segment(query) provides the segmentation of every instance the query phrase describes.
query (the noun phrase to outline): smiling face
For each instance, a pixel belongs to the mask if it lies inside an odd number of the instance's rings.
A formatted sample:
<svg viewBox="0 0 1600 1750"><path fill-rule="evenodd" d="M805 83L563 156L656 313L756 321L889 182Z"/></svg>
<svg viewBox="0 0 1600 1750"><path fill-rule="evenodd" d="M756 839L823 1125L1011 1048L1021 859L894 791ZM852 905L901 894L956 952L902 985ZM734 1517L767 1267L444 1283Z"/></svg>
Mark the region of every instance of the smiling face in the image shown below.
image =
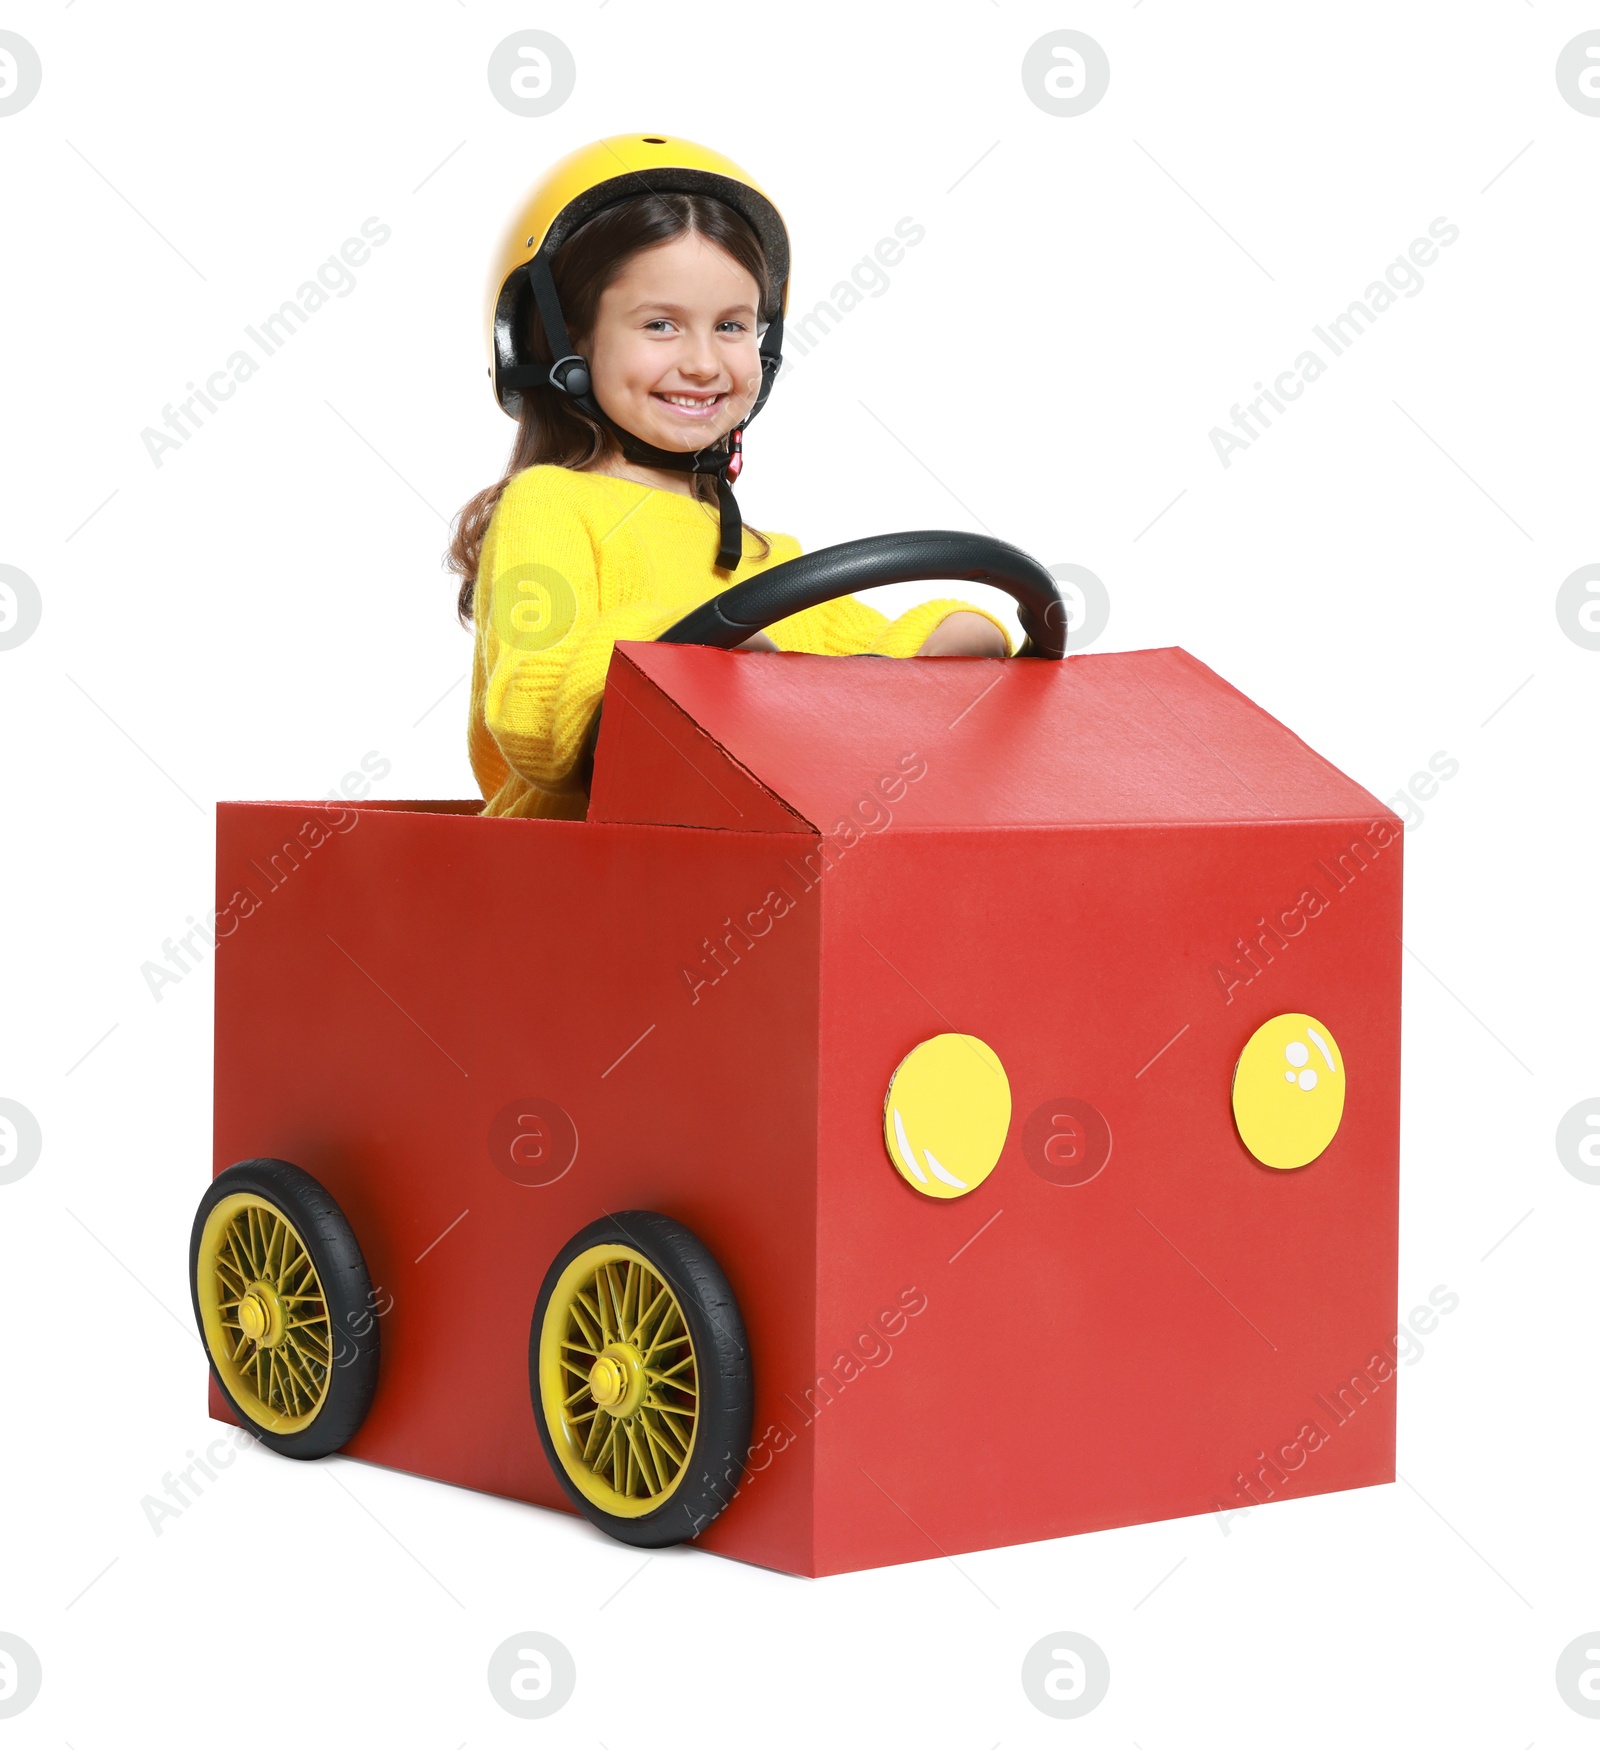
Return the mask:
<svg viewBox="0 0 1600 1750"><path fill-rule="evenodd" d="M701 450L729 432L753 408L761 378L757 338L758 286L751 274L720 248L698 234L687 233L635 255L601 295L588 351L595 396L618 425L659 448L682 452Z"/></svg>

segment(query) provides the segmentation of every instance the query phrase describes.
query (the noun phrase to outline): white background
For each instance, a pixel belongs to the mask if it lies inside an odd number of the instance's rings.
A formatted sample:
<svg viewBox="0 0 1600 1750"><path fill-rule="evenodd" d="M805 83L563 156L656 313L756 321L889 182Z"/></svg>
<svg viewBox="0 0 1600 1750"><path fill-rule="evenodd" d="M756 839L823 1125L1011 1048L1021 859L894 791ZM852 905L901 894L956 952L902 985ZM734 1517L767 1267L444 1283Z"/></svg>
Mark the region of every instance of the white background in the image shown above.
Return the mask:
<svg viewBox="0 0 1600 1750"><path fill-rule="evenodd" d="M1563 1112L1600 1092L1595 1016L1596 685L1600 661L1557 624L1557 587L1600 556L1595 510L1600 126L1557 91L1556 56L1600 11L1554 0L1408 5L952 4L834 9L461 2L188 8L18 0L0 20L39 52L41 94L0 126L4 421L0 556L38 584L41 628L0 660L5 842L0 1091L39 1117L43 1158L0 1195L0 1622L43 1660L39 1701L0 1728L5 1745L294 1741L415 1745L737 1743L1486 1745L1591 1744L1596 1730L1556 1693L1558 1653L1600 1625L1594 1502L1597 1188L1563 1170L1553 1138ZM213 1435L183 1278L186 1241L210 1157L210 965L153 999L139 968L210 904L215 800L321 795L372 749L393 763L381 795L466 797L466 637L441 562L448 516L500 471L513 432L485 386L482 285L502 224L546 163L591 138L637 128L699 139L740 160L779 200L795 243L794 313L812 307L908 215L927 237L781 384L750 434L740 496L748 520L816 546L898 528L980 528L1103 579L1112 607L1101 650L1183 645L1413 823L1407 831L1401 1311L1445 1283L1461 1300L1400 1379L1399 1484L1265 1507L1222 1527L1210 1515L809 1583L680 1548L646 1561L573 1519L358 1465L246 1455L157 1537L140 1504ZM157 469L139 436L372 215L394 233L336 298ZM1262 438L1223 468L1207 436L1442 215L1461 236ZM536 1727L498 1708L485 1680L491 1650L528 1627L559 1635L578 1661L573 1701ZM529 26L557 33L578 62L576 93L550 117L518 118L493 99L484 72L495 44ZM1071 1725L1031 1707L1018 1677L1026 1649L1060 1628L1092 1636L1111 1661L1107 1700ZM1088 114L1061 119L1030 102L1019 73L1029 44L1063 26L1089 32L1110 56L1110 92ZM1460 770L1419 806L1398 793L1441 750Z"/></svg>

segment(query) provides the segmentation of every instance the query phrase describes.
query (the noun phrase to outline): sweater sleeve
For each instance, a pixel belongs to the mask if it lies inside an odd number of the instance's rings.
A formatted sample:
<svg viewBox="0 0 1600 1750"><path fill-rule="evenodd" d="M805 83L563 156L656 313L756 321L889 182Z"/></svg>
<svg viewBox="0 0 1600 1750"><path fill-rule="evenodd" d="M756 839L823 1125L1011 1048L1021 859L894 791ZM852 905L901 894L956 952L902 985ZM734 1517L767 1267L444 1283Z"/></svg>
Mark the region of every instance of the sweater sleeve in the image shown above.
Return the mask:
<svg viewBox="0 0 1600 1750"><path fill-rule="evenodd" d="M1007 655L1014 654L1011 634L1004 624L986 609L954 598L939 598L919 604L892 620L875 608L853 596L846 596L784 618L766 629L781 650L828 655L874 654L901 657L913 656L932 631L946 616L959 611L978 613L995 625L1005 640ZM774 565L799 556L800 548L790 537L774 536Z"/></svg>
<svg viewBox="0 0 1600 1750"><path fill-rule="evenodd" d="M576 508L547 496L537 502L508 490L496 512L503 517L485 546L483 574L479 579L477 633L485 674L484 721L509 768L541 789L558 793L582 788L576 768L585 734L602 697L613 644L620 639L650 640L680 615L668 610L637 603L601 610L596 549L590 529Z"/></svg>

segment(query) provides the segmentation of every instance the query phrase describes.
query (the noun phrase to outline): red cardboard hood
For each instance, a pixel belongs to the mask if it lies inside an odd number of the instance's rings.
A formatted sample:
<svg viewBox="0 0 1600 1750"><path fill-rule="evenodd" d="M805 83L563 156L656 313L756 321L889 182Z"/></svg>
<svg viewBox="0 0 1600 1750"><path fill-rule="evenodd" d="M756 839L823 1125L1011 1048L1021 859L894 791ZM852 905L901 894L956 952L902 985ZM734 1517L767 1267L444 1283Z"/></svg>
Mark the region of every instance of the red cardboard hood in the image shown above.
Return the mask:
<svg viewBox="0 0 1600 1750"><path fill-rule="evenodd" d="M929 829L1395 817L1379 801L1181 647L1071 656L1060 662L1029 659L898 659L728 652L702 646L623 641L616 644L608 677L588 819L824 834L893 798L897 774L915 771L914 790L874 830L913 832Z"/></svg>

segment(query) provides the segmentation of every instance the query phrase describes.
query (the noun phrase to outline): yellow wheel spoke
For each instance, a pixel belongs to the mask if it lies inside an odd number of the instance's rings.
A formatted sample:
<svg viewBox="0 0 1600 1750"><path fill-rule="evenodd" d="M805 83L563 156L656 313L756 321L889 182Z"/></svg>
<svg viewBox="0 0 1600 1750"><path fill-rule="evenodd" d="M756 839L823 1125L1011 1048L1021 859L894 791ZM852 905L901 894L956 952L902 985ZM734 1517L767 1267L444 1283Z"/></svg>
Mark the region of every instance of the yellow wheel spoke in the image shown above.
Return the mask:
<svg viewBox="0 0 1600 1750"><path fill-rule="evenodd" d="M695 1407L693 1403L687 1405L675 1404L663 1400L657 1393L656 1388L652 1387L644 1399L644 1407L652 1410L686 1419L692 1423L695 1415Z"/></svg>
<svg viewBox="0 0 1600 1750"><path fill-rule="evenodd" d="M624 1424L631 1458L646 1495L659 1494L664 1486L664 1481L654 1465L647 1440L641 1441L640 1433L631 1422Z"/></svg>
<svg viewBox="0 0 1600 1750"><path fill-rule="evenodd" d="M605 1417L603 1435L594 1454L592 1462L596 1471L601 1469L606 1465L615 1445L616 1424L613 1418Z"/></svg>
<svg viewBox="0 0 1600 1750"><path fill-rule="evenodd" d="M620 1442L617 1423L614 1418L607 1417L608 1430L596 1456L595 1468L606 1476L613 1487L620 1487L616 1469L619 1460Z"/></svg>
<svg viewBox="0 0 1600 1750"><path fill-rule="evenodd" d="M658 1285L654 1295L649 1304L638 1317L628 1340L638 1343L644 1338L649 1320L663 1300L668 1297L669 1292L664 1285Z"/></svg>
<svg viewBox="0 0 1600 1750"><path fill-rule="evenodd" d="M692 1416L685 1418L688 1426L679 1428L675 1423L664 1420L659 1405L645 1405L644 1409L646 1417L658 1436L670 1441L679 1451L680 1458L686 1456L692 1440L694 1421Z"/></svg>
<svg viewBox="0 0 1600 1750"><path fill-rule="evenodd" d="M602 1266L597 1276L596 1291L602 1319L602 1331L608 1341L616 1340L619 1335L618 1324L616 1317L616 1293L612 1268L609 1264Z"/></svg>
<svg viewBox="0 0 1600 1750"><path fill-rule="evenodd" d="M647 1389L646 1403L649 1407L660 1410L664 1413L687 1417L692 1420L697 1410L697 1393L680 1382L671 1382L667 1390L678 1394L675 1398L664 1395L658 1383L652 1383Z"/></svg>
<svg viewBox="0 0 1600 1750"><path fill-rule="evenodd" d="M601 1329L598 1311L581 1294L575 1297L569 1310L570 1322L590 1345L594 1354L606 1345Z"/></svg>
<svg viewBox="0 0 1600 1750"><path fill-rule="evenodd" d="M254 1273L253 1267L249 1254L247 1230L242 1230L236 1221L226 1232L225 1243L243 1280L247 1281L251 1279Z"/></svg>
<svg viewBox="0 0 1600 1750"><path fill-rule="evenodd" d="M628 1260L622 1267L622 1284L620 1297L617 1308L619 1338L629 1327L635 1287L635 1267L632 1260Z"/></svg>
<svg viewBox="0 0 1600 1750"><path fill-rule="evenodd" d="M285 1414L296 1414L295 1383L288 1366L286 1357L281 1349L275 1349L272 1353L278 1405Z"/></svg>
<svg viewBox="0 0 1600 1750"><path fill-rule="evenodd" d="M648 1443L666 1457L666 1470L662 1472L660 1459L657 1460L657 1468L661 1478L657 1492L664 1488L681 1467L684 1454L678 1452L648 1416L640 1416L640 1423Z"/></svg>
<svg viewBox="0 0 1600 1750"><path fill-rule="evenodd" d="M653 1478L644 1464L644 1456L639 1449L639 1437L631 1417L621 1424L621 1437L628 1442L628 1457L627 1480L623 1486L624 1495L654 1495L660 1486ZM634 1489L634 1478L638 1478L642 1488Z"/></svg>
<svg viewBox="0 0 1600 1750"><path fill-rule="evenodd" d="M612 1334L609 1329L605 1287L602 1280L597 1276L593 1285L593 1303L591 1308L588 1302L583 1303L587 1310L591 1310L595 1324L600 1336L602 1346L611 1339Z"/></svg>
<svg viewBox="0 0 1600 1750"><path fill-rule="evenodd" d="M316 1394L309 1373L309 1362L292 1337L287 1340L282 1353L285 1370L305 1391L308 1397L314 1399Z"/></svg>
<svg viewBox="0 0 1600 1750"><path fill-rule="evenodd" d="M674 1376L694 1367L694 1358L691 1354L668 1369L646 1368L647 1375L656 1385L669 1384L691 1392L694 1388L692 1378L688 1381L680 1381Z"/></svg>
<svg viewBox="0 0 1600 1750"><path fill-rule="evenodd" d="M285 1298L320 1298L320 1294L308 1296L304 1292L305 1283L315 1280L315 1270L307 1253L300 1251L279 1279L279 1292Z"/></svg>
<svg viewBox="0 0 1600 1750"><path fill-rule="evenodd" d="M663 1318L645 1353L647 1363L655 1358L659 1351L681 1344L691 1344L689 1336L681 1328L681 1320L672 1316L677 1310L674 1305L667 1317ZM674 1332L668 1330L669 1323L679 1324L680 1329Z"/></svg>
<svg viewBox="0 0 1600 1750"><path fill-rule="evenodd" d="M280 1222L278 1226L277 1245L277 1260L273 1270L273 1281L280 1286L291 1268L296 1248L292 1232L285 1223Z"/></svg>
<svg viewBox="0 0 1600 1750"><path fill-rule="evenodd" d="M274 1279L280 1291L286 1288L291 1277L300 1273L302 1263L308 1256L296 1241L292 1233L285 1230L279 1249L279 1259Z"/></svg>
<svg viewBox="0 0 1600 1750"><path fill-rule="evenodd" d="M294 1352L294 1360L299 1363L299 1367L312 1386L312 1397L316 1396L327 1373L327 1357L314 1354L290 1337L289 1346Z"/></svg>

